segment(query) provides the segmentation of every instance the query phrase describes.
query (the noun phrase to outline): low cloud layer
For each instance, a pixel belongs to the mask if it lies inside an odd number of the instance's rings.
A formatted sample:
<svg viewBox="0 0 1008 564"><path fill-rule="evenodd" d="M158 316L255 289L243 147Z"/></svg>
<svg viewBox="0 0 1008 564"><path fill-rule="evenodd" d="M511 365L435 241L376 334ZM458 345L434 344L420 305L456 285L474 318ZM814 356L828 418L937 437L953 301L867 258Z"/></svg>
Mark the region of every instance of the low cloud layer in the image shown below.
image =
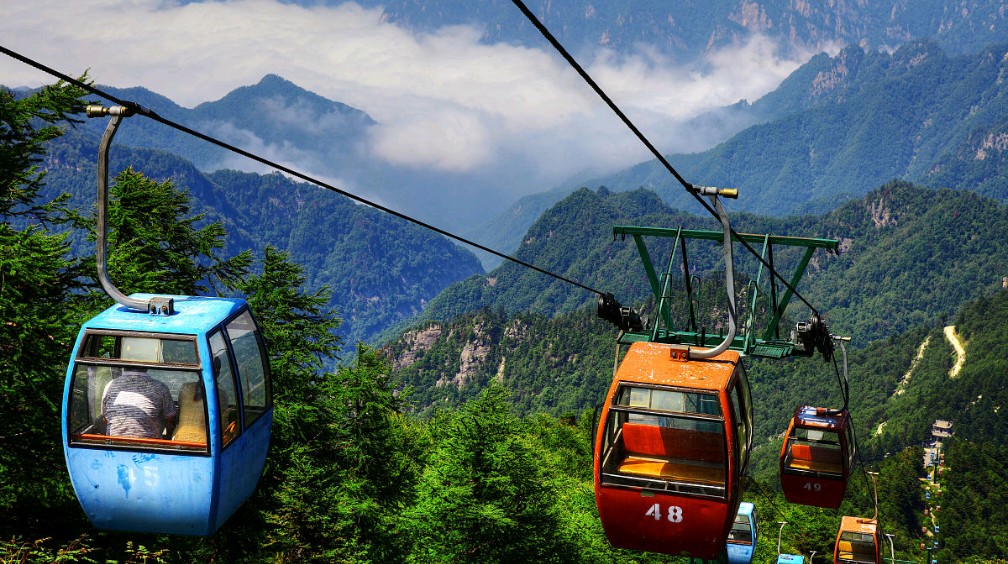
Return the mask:
<svg viewBox="0 0 1008 564"><path fill-rule="evenodd" d="M305 7L268 0L178 3L170 0L38 0L0 3L0 44L75 77L87 70L94 82L119 87L143 86L188 107L220 98L237 87L256 83L267 73L277 74L306 89L367 112L380 124L374 128L367 151L393 165L431 173L493 178L495 186L507 185L511 198L552 188L571 176L612 171L651 158L649 153L566 63L545 42L542 48L480 43L481 28L448 25L430 34L417 35L384 21L381 12L351 4ZM602 50L582 65L663 153L699 150L722 138L715 132L684 131L679 125L698 114L745 99L752 101L773 89L811 54L782 58L783 51L768 37L754 36L746 42L716 52L688 67L675 67L654 53L620 55ZM38 86L55 80L15 60L0 56L0 83L10 86ZM510 175L511 182L502 183L499 175Z"/></svg>

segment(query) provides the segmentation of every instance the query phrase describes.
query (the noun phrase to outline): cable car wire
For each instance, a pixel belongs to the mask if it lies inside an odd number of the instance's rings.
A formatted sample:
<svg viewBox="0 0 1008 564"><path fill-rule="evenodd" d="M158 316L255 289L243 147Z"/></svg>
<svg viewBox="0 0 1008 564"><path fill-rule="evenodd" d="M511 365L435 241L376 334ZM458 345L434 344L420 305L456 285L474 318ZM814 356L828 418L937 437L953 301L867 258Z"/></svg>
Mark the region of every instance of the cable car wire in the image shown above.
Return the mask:
<svg viewBox="0 0 1008 564"><path fill-rule="evenodd" d="M672 165L592 78L536 16L527 7L522 0L511 0L515 5L570 65L662 164L703 207L717 219L717 213L702 197L698 192L697 187L685 180ZM803 296L765 259L732 228L730 233L760 262L797 297L811 309L814 314L818 316L818 310Z"/></svg>
<svg viewBox="0 0 1008 564"><path fill-rule="evenodd" d="M100 96L127 108L134 113L147 117L167 126L290 175L304 181L334 192L449 238L569 284L596 294L601 297L612 295L572 279L537 266L528 262L501 252L396 210L374 202L311 176L178 123L162 116L150 109L131 101L121 99L92 85L86 84L63 73L0 45L0 52L17 60L95 95Z"/></svg>

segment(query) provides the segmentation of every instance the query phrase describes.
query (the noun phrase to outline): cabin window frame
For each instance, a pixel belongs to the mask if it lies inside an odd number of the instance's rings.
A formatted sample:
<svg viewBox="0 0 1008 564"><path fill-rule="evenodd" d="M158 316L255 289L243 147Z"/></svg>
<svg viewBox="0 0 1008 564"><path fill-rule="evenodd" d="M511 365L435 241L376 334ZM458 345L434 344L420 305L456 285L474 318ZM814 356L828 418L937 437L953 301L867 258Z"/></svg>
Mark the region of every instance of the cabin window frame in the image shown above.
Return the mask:
<svg viewBox="0 0 1008 564"><path fill-rule="evenodd" d="M240 407L243 429L247 429L272 408L272 385L269 358L261 332L255 319L248 308L245 308L222 324L221 330L226 339L231 360L237 380L236 389L240 398ZM252 398L263 400L253 405ZM251 348L247 344L255 344Z"/></svg>
<svg viewBox="0 0 1008 564"><path fill-rule="evenodd" d="M846 460L844 456L844 438L840 430L824 428L817 428L795 425L786 439L786 450L783 468L785 473L802 476L812 476L818 478L838 480L844 478L847 474L853 454L848 450ZM793 448L797 444L831 451L835 451L840 462L840 471L832 471L822 467L799 468L794 465ZM819 439L809 438L809 431L822 434ZM825 440L827 434L836 440ZM798 436L804 431L804 436Z"/></svg>
<svg viewBox="0 0 1008 564"><path fill-rule="evenodd" d="M838 562L853 564L858 564L874 562L878 552L878 538L871 533L849 530L841 530L837 538L836 557ZM844 541L852 543L851 558L840 558L839 542ZM857 555L871 555L871 560L864 560L856 558ZM867 548L868 551L854 551L855 542L857 546Z"/></svg>
<svg viewBox="0 0 1008 564"><path fill-rule="evenodd" d="M206 334L206 338L211 357L211 369L216 395L218 419L217 423L221 450L227 449L242 433L244 428L241 423L242 403L240 392L240 387L229 341L222 324ZM227 403L232 397L234 402L233 412Z"/></svg>
<svg viewBox="0 0 1008 564"><path fill-rule="evenodd" d="M734 432L736 440L736 449L737 455L736 462L739 466L739 476L745 474L748 466L753 437L753 411L751 395L751 388L747 373L743 365L739 362L731 379L732 385L728 388L727 393L735 422L736 422ZM740 440L745 437L745 444Z"/></svg>
<svg viewBox="0 0 1008 564"><path fill-rule="evenodd" d="M210 456L210 442L177 441L171 438L150 438L107 435L101 405L105 389L114 378L115 371L127 368L146 368L149 375L168 385L177 409L182 385L193 381L202 383L202 368L196 335L115 329L86 328L81 345L73 361L74 366L71 378L67 409L66 428L68 446L72 448L94 448L137 451L155 451L179 454ZM160 348L154 348L164 355L164 343L189 343L192 347L192 356L180 361L123 358L123 339L145 339L158 341ZM107 380L97 374L104 369L108 369Z"/></svg>
<svg viewBox="0 0 1008 564"><path fill-rule="evenodd" d="M613 396L604 430L599 468L599 479L601 484L607 486L621 486L663 493L672 493L725 500L730 493L728 489L729 479L728 448L726 428L727 422L722 410L720 395L717 391L701 391L689 388L649 384L637 382L621 382ZM698 427L713 425L717 430L701 431L715 433L721 437L721 463L708 463L694 459L679 459L690 465L690 461L720 470L720 485L707 485L696 482L630 474L619 472L619 467L629 457L622 440L623 426L627 423L641 423L633 420L633 416L656 418L659 424L646 426L679 428L660 423L692 424ZM626 388L638 388L686 394L712 395L718 408L717 415L689 412L680 412L620 404Z"/></svg>
<svg viewBox="0 0 1008 564"><path fill-rule="evenodd" d="M737 514L729 531L726 541L728 543L751 547L755 545L754 538L754 530L751 518L746 515ZM733 536L737 532L744 533L746 538L740 539Z"/></svg>

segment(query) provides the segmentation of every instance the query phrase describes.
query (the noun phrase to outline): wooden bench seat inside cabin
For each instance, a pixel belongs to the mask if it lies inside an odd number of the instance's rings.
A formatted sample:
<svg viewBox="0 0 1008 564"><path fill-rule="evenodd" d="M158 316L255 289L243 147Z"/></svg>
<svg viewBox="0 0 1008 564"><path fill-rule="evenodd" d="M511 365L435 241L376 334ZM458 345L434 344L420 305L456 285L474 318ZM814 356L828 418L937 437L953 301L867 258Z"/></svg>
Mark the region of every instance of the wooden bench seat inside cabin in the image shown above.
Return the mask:
<svg viewBox="0 0 1008 564"><path fill-rule="evenodd" d="M206 411L204 405L204 395L196 382L190 382L182 385L179 392L178 401L179 409L178 422L173 435L173 441L185 441L206 444L207 438Z"/></svg>
<svg viewBox="0 0 1008 564"><path fill-rule="evenodd" d="M839 475L843 474L843 457L840 449L823 446L817 446L806 444L796 443L791 445L789 467L796 470L829 473Z"/></svg>
<svg viewBox="0 0 1008 564"><path fill-rule="evenodd" d="M622 426L622 437L626 456L617 469L618 473L666 480L724 487L725 482L725 465L724 440L720 434L631 423L627 422Z"/></svg>

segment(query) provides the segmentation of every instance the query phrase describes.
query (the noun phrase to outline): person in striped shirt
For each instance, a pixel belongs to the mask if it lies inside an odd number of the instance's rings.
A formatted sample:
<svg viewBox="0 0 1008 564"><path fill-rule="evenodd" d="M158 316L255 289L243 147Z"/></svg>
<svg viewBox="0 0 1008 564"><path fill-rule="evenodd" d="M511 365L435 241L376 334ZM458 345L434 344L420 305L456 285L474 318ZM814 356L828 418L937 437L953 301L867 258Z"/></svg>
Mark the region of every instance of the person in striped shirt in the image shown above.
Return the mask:
<svg viewBox="0 0 1008 564"><path fill-rule="evenodd" d="M166 384L148 375L146 368L131 368L124 369L122 374L111 381L105 390L102 404L103 414L107 424L107 435L159 439L165 436L170 436L178 415L178 410Z"/></svg>

